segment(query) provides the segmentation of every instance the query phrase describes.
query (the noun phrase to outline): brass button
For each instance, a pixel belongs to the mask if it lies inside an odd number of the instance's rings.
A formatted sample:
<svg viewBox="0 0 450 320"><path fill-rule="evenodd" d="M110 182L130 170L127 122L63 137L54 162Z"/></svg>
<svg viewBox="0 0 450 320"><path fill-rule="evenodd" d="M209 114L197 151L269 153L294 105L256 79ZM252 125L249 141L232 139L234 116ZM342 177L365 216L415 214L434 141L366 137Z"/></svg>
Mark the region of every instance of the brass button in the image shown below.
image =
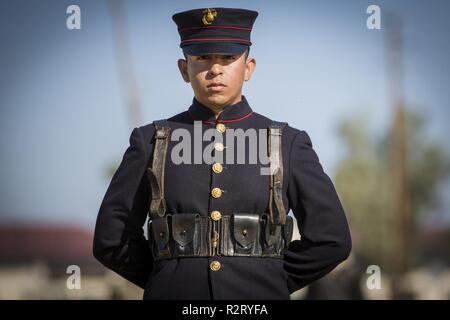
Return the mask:
<svg viewBox="0 0 450 320"><path fill-rule="evenodd" d="M216 126L216 130L221 133L224 133L226 130L226 128L224 124L220 123L219 122Z"/></svg>
<svg viewBox="0 0 450 320"><path fill-rule="evenodd" d="M219 188L216 187L211 190L211 195L215 198L220 198L222 194L222 190Z"/></svg>
<svg viewBox="0 0 450 320"><path fill-rule="evenodd" d="M221 267L221 265L219 261L212 261L210 264L210 269L215 272L219 271Z"/></svg>
<svg viewBox="0 0 450 320"><path fill-rule="evenodd" d="M224 150L224 145L221 143L215 143L214 146L215 150L220 152Z"/></svg>
<svg viewBox="0 0 450 320"><path fill-rule="evenodd" d="M213 170L213 172L217 173L217 174L222 172L223 170L223 166L219 163L214 163L212 168Z"/></svg>
<svg viewBox="0 0 450 320"><path fill-rule="evenodd" d="M220 212L215 210L216 211L212 211L211 214L211 216L212 220L217 221L221 219L221 214Z"/></svg>

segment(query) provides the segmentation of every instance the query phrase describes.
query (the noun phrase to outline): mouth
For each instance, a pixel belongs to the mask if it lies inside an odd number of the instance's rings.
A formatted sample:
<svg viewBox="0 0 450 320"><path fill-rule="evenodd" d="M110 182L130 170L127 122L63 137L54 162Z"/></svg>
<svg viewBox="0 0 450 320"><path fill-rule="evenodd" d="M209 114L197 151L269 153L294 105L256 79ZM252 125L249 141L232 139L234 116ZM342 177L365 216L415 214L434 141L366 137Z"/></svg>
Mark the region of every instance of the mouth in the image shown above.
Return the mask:
<svg viewBox="0 0 450 320"><path fill-rule="evenodd" d="M217 87L226 87L226 85L225 85L221 82L212 82L206 86L208 87L206 88Z"/></svg>
<svg viewBox="0 0 450 320"><path fill-rule="evenodd" d="M220 92L224 90L226 86L222 83L218 82L214 82L207 85L207 89L211 92Z"/></svg>

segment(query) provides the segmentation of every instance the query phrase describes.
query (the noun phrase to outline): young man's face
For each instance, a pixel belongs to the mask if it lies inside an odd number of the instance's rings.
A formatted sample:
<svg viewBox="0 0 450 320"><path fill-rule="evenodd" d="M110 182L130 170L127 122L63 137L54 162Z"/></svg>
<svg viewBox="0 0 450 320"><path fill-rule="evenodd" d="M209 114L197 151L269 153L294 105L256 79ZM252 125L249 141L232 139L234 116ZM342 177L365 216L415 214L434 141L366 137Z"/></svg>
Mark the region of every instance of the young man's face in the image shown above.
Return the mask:
<svg viewBox="0 0 450 320"><path fill-rule="evenodd" d="M199 56L187 56L187 60L181 59L178 60L178 65L183 78L186 82L190 82L197 100L210 108L214 111L219 111L224 107L239 102L241 97L243 82L250 79L256 64L255 58L247 58L247 51L239 55L222 55L218 54Z"/></svg>

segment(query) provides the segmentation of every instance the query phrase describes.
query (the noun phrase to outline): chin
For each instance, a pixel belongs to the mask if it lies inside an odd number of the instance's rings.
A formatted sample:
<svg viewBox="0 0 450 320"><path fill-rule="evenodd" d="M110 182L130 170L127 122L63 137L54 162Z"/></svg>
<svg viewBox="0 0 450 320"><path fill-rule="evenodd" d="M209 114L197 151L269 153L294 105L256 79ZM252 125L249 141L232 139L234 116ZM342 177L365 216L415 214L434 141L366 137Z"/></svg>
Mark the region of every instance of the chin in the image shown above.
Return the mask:
<svg viewBox="0 0 450 320"><path fill-rule="evenodd" d="M207 98L210 103L216 105L221 106L225 104L226 104L229 99L226 99L228 98L224 96L219 94L214 94L207 97Z"/></svg>

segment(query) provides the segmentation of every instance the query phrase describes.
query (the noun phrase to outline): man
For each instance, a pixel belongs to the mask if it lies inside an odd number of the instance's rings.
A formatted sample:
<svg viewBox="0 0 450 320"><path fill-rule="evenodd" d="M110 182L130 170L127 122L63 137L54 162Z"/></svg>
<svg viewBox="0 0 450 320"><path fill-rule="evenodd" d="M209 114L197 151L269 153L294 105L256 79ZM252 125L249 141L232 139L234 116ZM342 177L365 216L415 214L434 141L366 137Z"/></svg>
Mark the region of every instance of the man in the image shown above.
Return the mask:
<svg viewBox="0 0 450 320"><path fill-rule="evenodd" d="M253 111L242 91L244 81L250 80L256 64L255 58L249 58L250 34L258 12L242 9L209 8L191 10L175 14L173 19L177 25L185 58L177 61L182 78L192 86L194 97L192 104L187 110L168 119L134 129L130 138L130 144L102 202L95 229L94 254L104 265L144 289L144 299L290 299L290 294L328 273L349 255L351 244L349 231L344 212L332 183L324 172L307 133L269 119ZM238 161L243 151L227 134L231 132L264 132L250 137L243 150L245 161ZM265 173L264 156L253 162L248 160L255 141L270 159L271 171ZM301 240L292 241L292 218L285 215L291 209L298 222ZM142 232L148 213L150 217L148 242ZM206 133L212 131L211 139L202 139ZM183 141L188 148L180 148Z"/></svg>

